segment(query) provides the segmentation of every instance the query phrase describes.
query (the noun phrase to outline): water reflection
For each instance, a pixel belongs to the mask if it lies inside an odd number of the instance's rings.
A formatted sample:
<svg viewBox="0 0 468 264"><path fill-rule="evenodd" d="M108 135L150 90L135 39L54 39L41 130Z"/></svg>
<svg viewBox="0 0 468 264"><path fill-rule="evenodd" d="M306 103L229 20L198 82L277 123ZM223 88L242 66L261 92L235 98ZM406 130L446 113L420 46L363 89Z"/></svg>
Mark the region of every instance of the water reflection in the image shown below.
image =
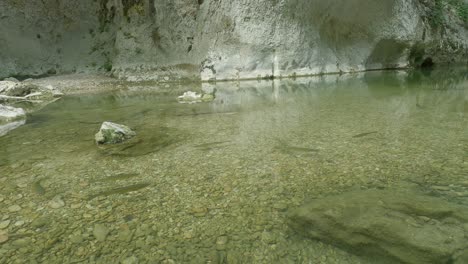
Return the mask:
<svg viewBox="0 0 468 264"><path fill-rule="evenodd" d="M183 84L167 87L149 84L132 84L124 90L110 94L66 97L31 115L25 125L0 138L0 191L2 223L8 226L0 230L5 241L0 244L0 262L27 260L58 262L94 261L103 263L131 258L144 262L189 263L376 263L313 240L301 237L288 228L287 210L301 205L305 200L359 189L392 187L412 183L454 203L468 206L466 134L467 75L462 71L452 70L447 72L371 72L352 75L331 75L293 80L230 82ZM138 133L134 142L100 149L92 140L102 121L110 121L130 126ZM211 91L215 89L217 97L212 103L178 104L176 97L186 91Z"/></svg>

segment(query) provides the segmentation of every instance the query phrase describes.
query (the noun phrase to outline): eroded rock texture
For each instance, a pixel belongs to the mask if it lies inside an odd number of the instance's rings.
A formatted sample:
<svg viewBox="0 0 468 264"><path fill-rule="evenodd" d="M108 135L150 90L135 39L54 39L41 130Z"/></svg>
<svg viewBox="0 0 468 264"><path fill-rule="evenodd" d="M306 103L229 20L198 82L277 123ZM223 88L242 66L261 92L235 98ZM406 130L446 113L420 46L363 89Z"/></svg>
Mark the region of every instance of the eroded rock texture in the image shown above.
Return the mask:
<svg viewBox="0 0 468 264"><path fill-rule="evenodd" d="M456 7L447 1L420 0L326 0L236 0L230 1L208 0L86 0L80 1L50 0L38 1L16 0L5 0L0 3L0 60L0 77L15 75L34 75L52 73L92 71L110 71L116 76L132 80L143 80L152 79L162 81L186 79L213 79L268 78L272 76L292 76L324 73L343 72L456 62L466 63L468 55L468 33L466 21ZM466 8L467 3L460 0L459 6Z"/></svg>

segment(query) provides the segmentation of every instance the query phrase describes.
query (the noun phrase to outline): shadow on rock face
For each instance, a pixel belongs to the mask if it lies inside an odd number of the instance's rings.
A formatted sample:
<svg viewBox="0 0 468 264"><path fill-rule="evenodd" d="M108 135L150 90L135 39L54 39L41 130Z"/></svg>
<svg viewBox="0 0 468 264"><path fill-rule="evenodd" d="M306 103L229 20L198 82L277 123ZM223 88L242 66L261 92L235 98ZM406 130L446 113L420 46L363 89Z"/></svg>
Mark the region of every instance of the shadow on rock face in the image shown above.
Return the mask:
<svg viewBox="0 0 468 264"><path fill-rule="evenodd" d="M335 196L317 199L290 213L292 227L297 231L311 238L341 247L363 256L378 259L380 264L386 261L393 263L467 263L468 227L468 207L450 203L442 199L418 193L413 190L399 189L390 189L388 190L376 190L354 191Z"/></svg>

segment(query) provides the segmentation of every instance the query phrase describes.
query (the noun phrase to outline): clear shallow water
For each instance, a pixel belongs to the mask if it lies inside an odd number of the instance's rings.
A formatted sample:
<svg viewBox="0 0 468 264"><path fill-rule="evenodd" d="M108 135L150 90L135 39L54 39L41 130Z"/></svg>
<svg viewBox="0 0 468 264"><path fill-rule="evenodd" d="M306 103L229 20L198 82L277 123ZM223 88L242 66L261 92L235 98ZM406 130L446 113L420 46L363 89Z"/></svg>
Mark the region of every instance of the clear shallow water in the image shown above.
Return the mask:
<svg viewBox="0 0 468 264"><path fill-rule="evenodd" d="M358 188L382 188L416 182L429 186L449 186L438 194L454 202L468 205L468 188L453 189L468 180L467 90L468 78L464 69L441 72L374 72L356 75L328 76L306 79L156 87L150 84L135 84L122 91L109 94L73 96L66 97L29 116L27 124L0 138L0 222L9 223L2 231L9 239L0 245L0 262L97 263L138 259L143 263L374 263L330 246L303 237L289 228L287 212L311 198L335 194ZM102 121L111 121L131 126L139 134L135 139L125 144L112 147L97 147L92 140ZM215 102L189 105L178 104L175 98L186 90L217 89Z"/></svg>

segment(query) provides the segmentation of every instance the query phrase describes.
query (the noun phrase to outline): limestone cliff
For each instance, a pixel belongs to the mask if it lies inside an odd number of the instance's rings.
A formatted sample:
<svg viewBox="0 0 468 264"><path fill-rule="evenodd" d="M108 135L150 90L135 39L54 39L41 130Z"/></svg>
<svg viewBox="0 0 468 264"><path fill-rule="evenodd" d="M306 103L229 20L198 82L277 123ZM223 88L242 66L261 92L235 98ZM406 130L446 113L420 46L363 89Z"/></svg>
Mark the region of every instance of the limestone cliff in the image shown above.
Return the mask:
<svg viewBox="0 0 468 264"><path fill-rule="evenodd" d="M166 81L186 79L205 80L215 79L262 78L359 71L457 62L466 64L468 56L467 0L255 0L233 0L229 1L213 0L82 0L78 1L56 0L31 1L27 0L2 0L0 4L0 77L19 75L37 75L51 73L108 71L117 77L133 80L153 80Z"/></svg>

